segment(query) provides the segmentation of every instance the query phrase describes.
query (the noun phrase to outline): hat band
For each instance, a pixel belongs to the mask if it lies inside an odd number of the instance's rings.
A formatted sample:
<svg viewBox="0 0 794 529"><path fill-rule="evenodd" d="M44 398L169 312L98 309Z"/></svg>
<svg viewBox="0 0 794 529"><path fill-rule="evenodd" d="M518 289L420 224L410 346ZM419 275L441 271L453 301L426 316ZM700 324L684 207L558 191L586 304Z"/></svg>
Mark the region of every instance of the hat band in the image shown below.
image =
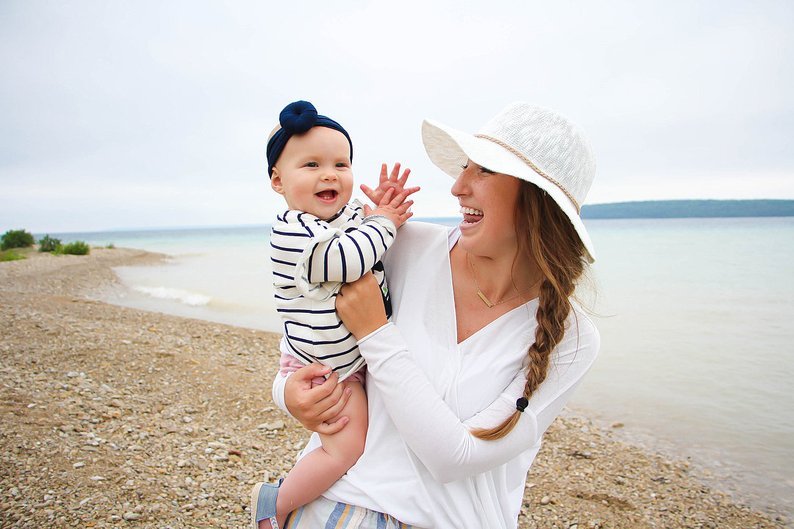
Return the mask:
<svg viewBox="0 0 794 529"><path fill-rule="evenodd" d="M482 134L476 134L475 137L485 139L497 144L514 154L524 162L535 172L559 188L573 203L576 209L577 213L580 213L581 208L578 202L564 186L559 182L539 169L535 164L520 152L504 142L496 138Z"/></svg>

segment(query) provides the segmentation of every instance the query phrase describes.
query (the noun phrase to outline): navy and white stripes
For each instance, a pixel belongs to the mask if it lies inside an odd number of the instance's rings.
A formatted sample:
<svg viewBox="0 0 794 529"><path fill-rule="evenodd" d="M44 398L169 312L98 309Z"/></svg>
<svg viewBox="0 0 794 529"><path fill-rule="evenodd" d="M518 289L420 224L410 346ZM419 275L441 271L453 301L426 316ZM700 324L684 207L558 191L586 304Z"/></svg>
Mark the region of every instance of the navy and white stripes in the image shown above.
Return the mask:
<svg viewBox="0 0 794 529"><path fill-rule="evenodd" d="M343 380L365 364L358 351L355 339L342 324L335 311L335 296L343 283L354 281L371 269L380 285L388 307L388 292L382 265L376 266L394 240L396 228L388 218L381 216L363 217L363 206L357 201L352 201L330 220L325 221L305 212L290 210L277 217L271 232L271 253L276 305L284 323L283 353L291 354L306 364L318 361L333 368Z"/></svg>

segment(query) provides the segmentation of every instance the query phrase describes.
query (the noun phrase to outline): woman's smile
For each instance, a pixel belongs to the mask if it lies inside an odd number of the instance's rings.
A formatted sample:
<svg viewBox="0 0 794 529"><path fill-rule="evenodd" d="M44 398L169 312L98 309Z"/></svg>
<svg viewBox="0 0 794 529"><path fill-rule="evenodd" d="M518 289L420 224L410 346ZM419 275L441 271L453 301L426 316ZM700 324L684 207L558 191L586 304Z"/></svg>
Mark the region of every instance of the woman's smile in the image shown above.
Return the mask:
<svg viewBox="0 0 794 529"><path fill-rule="evenodd" d="M463 221L461 225L461 230L472 226L480 222L483 218L483 212L477 209L471 208L472 207L461 206L460 211L463 216Z"/></svg>

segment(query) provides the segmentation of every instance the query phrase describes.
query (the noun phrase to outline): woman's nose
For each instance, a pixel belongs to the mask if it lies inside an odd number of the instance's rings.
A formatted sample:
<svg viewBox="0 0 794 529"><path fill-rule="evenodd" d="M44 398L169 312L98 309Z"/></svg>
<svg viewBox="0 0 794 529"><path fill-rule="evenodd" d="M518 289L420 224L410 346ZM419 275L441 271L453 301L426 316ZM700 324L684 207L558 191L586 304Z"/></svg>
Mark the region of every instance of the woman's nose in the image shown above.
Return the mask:
<svg viewBox="0 0 794 529"><path fill-rule="evenodd" d="M465 169L461 171L461 172L456 179L451 188L451 194L456 197L464 195L468 189L467 174Z"/></svg>

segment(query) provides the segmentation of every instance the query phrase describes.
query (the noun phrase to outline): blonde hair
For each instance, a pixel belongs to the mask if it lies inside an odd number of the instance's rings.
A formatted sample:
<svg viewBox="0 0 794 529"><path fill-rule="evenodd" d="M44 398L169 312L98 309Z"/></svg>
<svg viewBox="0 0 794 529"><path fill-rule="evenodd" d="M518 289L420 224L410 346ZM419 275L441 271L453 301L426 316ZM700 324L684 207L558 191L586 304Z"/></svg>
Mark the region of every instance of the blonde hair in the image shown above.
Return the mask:
<svg viewBox="0 0 794 529"><path fill-rule="evenodd" d="M587 268L586 249L570 221L551 197L533 184L522 180L516 210L515 226L521 256L535 263L543 276L540 286L539 302L536 314L537 327L535 333L535 340L528 350L529 364L527 368L527 382L522 396L528 400L546 377L551 354L562 339L565 332L565 323L572 308L570 298L574 292L577 282ZM471 430L474 436L487 440L495 440L506 436L518 422L521 413L517 410L506 420L495 428Z"/></svg>

